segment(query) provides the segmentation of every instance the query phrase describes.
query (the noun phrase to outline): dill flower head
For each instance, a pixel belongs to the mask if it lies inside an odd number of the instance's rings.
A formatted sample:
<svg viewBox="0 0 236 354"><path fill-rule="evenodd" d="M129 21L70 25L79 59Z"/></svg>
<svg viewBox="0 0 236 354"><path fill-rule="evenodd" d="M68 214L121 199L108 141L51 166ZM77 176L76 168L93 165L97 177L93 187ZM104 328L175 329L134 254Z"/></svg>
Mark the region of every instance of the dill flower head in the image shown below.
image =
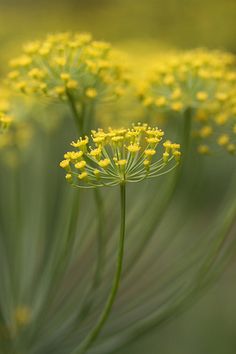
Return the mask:
<svg viewBox="0 0 236 354"><path fill-rule="evenodd" d="M218 150L222 150L227 152L231 154L236 154L236 89L232 88L229 93L225 88L225 92L220 95L221 101L220 107L215 106L210 110L198 109L193 112L193 121L194 125L193 136L197 139L198 143L198 152L202 154L207 155Z"/></svg>
<svg viewBox="0 0 236 354"><path fill-rule="evenodd" d="M145 107L152 112L160 112L164 113L173 112L178 112L183 118L183 113L190 109L193 120L192 131L195 138L198 138L199 142L198 151L204 154L208 154L211 150L215 150L216 146L232 153L236 151L235 138L235 125L236 105L235 94L236 74L235 65L236 61L234 55L218 51L212 51L201 49L194 50L163 55L158 62L158 66L151 72L149 77L138 89L138 94L139 98Z"/></svg>
<svg viewBox="0 0 236 354"><path fill-rule="evenodd" d="M235 56L231 54L218 51L211 51L203 49L197 49L183 52L168 53L157 59L157 64L156 68L152 70L149 76L138 88L138 95L143 104L148 107L163 111L168 110L179 112L187 108L202 108L216 111L221 110L222 106L231 94L236 81L236 72L233 65L236 63Z"/></svg>
<svg viewBox="0 0 236 354"><path fill-rule="evenodd" d="M85 188L89 188L107 186L112 186L129 182L138 182L144 179L158 176L166 173L171 170L178 164L180 157L179 144L172 143L168 140L162 143L164 132L157 128L152 128L145 124L133 125L131 129L114 129L110 128L106 131L99 129L96 131L91 131L91 138L85 137L71 143L75 150L65 153L63 161L59 164L66 172L66 179L75 186Z"/></svg>
<svg viewBox="0 0 236 354"><path fill-rule="evenodd" d="M236 154L236 117L233 111L236 107L236 105L234 109L232 105L230 99L229 102L228 109L223 110L215 114L210 114L210 115L205 112L200 110L195 112L193 116L195 128L193 132L193 136L196 140L198 145L197 149L199 153L205 155L209 155L217 151L222 151L222 150L234 155Z"/></svg>
<svg viewBox="0 0 236 354"><path fill-rule="evenodd" d="M122 95L127 81L127 74L125 66L122 64L118 54L114 51L108 43L92 40L91 34L83 33L59 33L57 34L47 35L44 40L31 42L24 46L22 55L15 59L11 60L10 64L12 71L7 75L16 90L30 94L38 94L62 100L68 99L68 95L72 95L75 101L96 101L106 97L107 99Z"/></svg>

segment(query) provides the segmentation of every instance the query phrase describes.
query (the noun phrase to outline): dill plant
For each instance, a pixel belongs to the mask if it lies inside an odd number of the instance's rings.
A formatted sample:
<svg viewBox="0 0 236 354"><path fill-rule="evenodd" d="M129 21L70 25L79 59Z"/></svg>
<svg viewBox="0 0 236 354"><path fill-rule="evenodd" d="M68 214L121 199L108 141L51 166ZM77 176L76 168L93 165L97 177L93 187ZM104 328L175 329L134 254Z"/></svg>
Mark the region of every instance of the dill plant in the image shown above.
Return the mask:
<svg viewBox="0 0 236 354"><path fill-rule="evenodd" d="M133 82L120 54L116 53L108 43L94 41L90 34L59 33L47 36L42 40L32 42L25 45L21 56L10 61L11 69L7 78L10 88L26 96L38 98L56 108L55 102L68 107L76 125L72 129L75 139L60 165L66 171L66 180L75 188L72 200L60 197L64 190L51 171L57 160L51 150L60 150L70 124L68 120L60 128L60 137L52 131L40 160L37 148L40 140L28 139L29 163L25 165L17 158L20 173L14 177L17 183L22 175L24 183L32 187L32 198L23 212L33 219L33 227L26 238L9 238L9 246L14 244L14 280L21 299L11 304L11 296L3 311L7 342L5 351L37 353L83 353L87 351L102 353L108 353L152 328L157 327L180 312L216 279L234 249L234 241L228 243L228 235L235 221L236 207L228 202L221 203L225 218L212 216L202 203L202 215L206 210L208 220L213 220L215 227L211 230L200 227L204 220L195 215L193 206L198 192L194 193L187 183L202 182L204 170L200 170L195 162L196 154L190 149L195 137L198 142L197 151L208 156L218 147L235 155L235 107L234 90L235 82L234 55L217 51L199 50L165 54L157 59L157 68L137 87L137 96L145 110L140 122L129 128L117 128L119 121L119 102L116 114L111 114L115 128L97 129L97 112L108 103L117 101ZM164 133L161 129L149 127L158 114L162 114L166 122L175 117L179 129L175 133L184 155L180 160L179 144L163 140ZM25 131L27 136L27 125L17 123L1 137L0 142L8 149ZM36 251L25 254L28 263L24 269L23 284L18 274L18 257L22 249L21 242L32 244ZM15 209L16 222L9 229L16 235L27 234L27 227L22 223L20 202ZM33 209L39 206L33 203L33 199L46 201L41 202L48 214L44 219L37 219ZM108 190L116 190L110 186L120 186L120 215L117 206L117 196L110 198ZM130 184L131 208L126 208L126 183ZM138 280L146 269L149 275L141 288ZM50 232L45 232L50 217L55 219L54 226L49 228ZM189 205L181 210L180 203L187 196ZM96 255L88 253L94 249L93 231L96 235ZM89 192L81 189L92 189L94 203L88 198ZM112 309L115 315L110 317L109 328L105 325ZM111 273L118 253L115 276ZM42 221L42 226L35 228L35 219ZM124 239L128 256L124 263ZM118 227L120 232L119 247L114 235L118 234ZM166 174L180 163L174 174ZM78 222L79 213L89 208L90 212L82 214ZM169 232L162 226L163 221L169 225ZM38 262L33 263L38 251L40 255ZM105 223L109 232L109 239L104 231ZM117 296L119 285L125 290ZM198 238L191 237L195 227ZM26 277L31 272L30 260L33 268L31 278ZM54 120L47 107L48 118ZM51 209L45 203L51 199ZM110 212L106 219L104 209ZM124 277L120 283L122 267ZM158 227L158 237L153 237ZM184 226L180 223L184 214ZM153 177L159 176L158 184ZM96 203L96 212L91 210ZM37 173L31 174L34 167ZM139 110L140 104L134 107ZM144 180L143 184L135 184Z"/></svg>
<svg viewBox="0 0 236 354"><path fill-rule="evenodd" d="M121 53L113 49L110 44L106 42L93 40L91 34L87 33L58 33L48 35L42 40L38 40L24 44L22 55L10 61L11 70L8 75L9 84L13 89L26 95L40 97L54 103L58 102L62 103L69 108L77 129L77 134L82 135L87 134L92 127L96 124L96 112L100 105L109 103L123 96L127 87L129 79L129 72L126 66ZM103 202L99 191L94 189L94 199L97 206L98 224L98 258L97 269L92 286L92 289L98 286L100 280L100 276L103 260L104 236L103 223L104 225L103 206ZM74 214L78 213L80 201L78 192L74 198L73 204ZM75 216L73 224L72 229L76 227L77 219ZM90 302L88 299L87 310L88 312L90 307ZM71 248L73 245L73 241L71 241Z"/></svg>
<svg viewBox="0 0 236 354"><path fill-rule="evenodd" d="M144 80L140 81L137 87L137 94L144 107L152 114L155 112L162 113L166 117L172 113L172 119L180 117L179 125L182 125L186 140L189 135L193 135L198 143L197 149L200 154L209 154L215 150L217 146L233 154L236 152L235 137L235 117L236 113L235 96L236 72L235 68L236 60L234 55L226 52L203 49L195 49L195 50L175 52L167 52L159 55L156 59L157 63Z"/></svg>
<svg viewBox="0 0 236 354"><path fill-rule="evenodd" d="M110 129L106 132L101 129L97 131L92 131L92 141L95 146L88 149L89 137L81 138L76 142L72 142L72 146L79 151L66 152L65 159L59 165L67 171L66 180L74 186L81 188L94 188L106 186L108 187L120 185L120 235L117 256L117 265L112 287L102 312L96 324L82 342L78 349L74 349L73 353L85 353L99 334L111 311L118 289L121 276L124 252L125 230L126 202L126 183L139 182L148 178L155 178L172 170L179 161L180 157L179 145L166 140L163 144L164 151L161 153L158 146L162 139L164 132L156 128L152 128L145 124L133 125L132 129ZM175 162L173 166L173 159Z"/></svg>

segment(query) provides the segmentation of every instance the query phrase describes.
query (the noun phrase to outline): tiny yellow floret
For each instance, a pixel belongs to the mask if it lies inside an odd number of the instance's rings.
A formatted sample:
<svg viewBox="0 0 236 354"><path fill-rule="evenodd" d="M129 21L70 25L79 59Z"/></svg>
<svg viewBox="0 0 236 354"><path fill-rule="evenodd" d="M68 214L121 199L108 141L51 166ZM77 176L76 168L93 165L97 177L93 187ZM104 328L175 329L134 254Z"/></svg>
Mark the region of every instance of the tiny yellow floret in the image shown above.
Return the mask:
<svg viewBox="0 0 236 354"><path fill-rule="evenodd" d="M146 149L144 152L145 155L149 157L154 156L156 154L156 150L154 149Z"/></svg>
<svg viewBox="0 0 236 354"><path fill-rule="evenodd" d="M86 161L83 160L78 162L74 165L76 167L74 168L80 169L84 169L87 164Z"/></svg>
<svg viewBox="0 0 236 354"><path fill-rule="evenodd" d="M138 144L132 144L127 147L127 148L129 152L134 153L138 152L141 148Z"/></svg>
<svg viewBox="0 0 236 354"><path fill-rule="evenodd" d="M101 160L98 162L99 166L103 168L107 168L111 163L109 159L106 158L106 159Z"/></svg>
<svg viewBox="0 0 236 354"><path fill-rule="evenodd" d="M224 146L228 144L230 139L229 140L229 136L226 134L221 135L218 139L217 142L220 146Z"/></svg>
<svg viewBox="0 0 236 354"><path fill-rule="evenodd" d="M66 159L60 162L60 167L64 169L67 169L68 168L70 164L69 160Z"/></svg>
<svg viewBox="0 0 236 354"><path fill-rule="evenodd" d="M206 101L208 98L208 93L203 91L199 91L196 95L197 100L198 100L202 102Z"/></svg>
<svg viewBox="0 0 236 354"><path fill-rule="evenodd" d="M87 179L88 175L88 173L86 172L82 172L82 173L78 175L78 179L83 180L83 179Z"/></svg>
<svg viewBox="0 0 236 354"><path fill-rule="evenodd" d="M98 94L96 89L92 88L88 88L85 93L85 95L89 98L93 99L96 98Z"/></svg>

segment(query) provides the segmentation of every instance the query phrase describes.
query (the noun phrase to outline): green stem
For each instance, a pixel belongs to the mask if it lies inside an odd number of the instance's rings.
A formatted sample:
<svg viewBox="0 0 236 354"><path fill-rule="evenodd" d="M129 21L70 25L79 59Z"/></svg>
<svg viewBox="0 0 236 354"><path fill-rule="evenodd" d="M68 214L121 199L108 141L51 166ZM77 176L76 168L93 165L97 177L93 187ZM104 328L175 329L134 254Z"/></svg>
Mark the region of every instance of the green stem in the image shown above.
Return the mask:
<svg viewBox="0 0 236 354"><path fill-rule="evenodd" d="M98 218L98 222L97 235L98 233L97 242L97 263L94 278L91 287L91 293L93 294L97 287L99 286L100 282L104 257L104 232L103 228L104 222L104 210L102 198L100 192L95 188L94 193L95 203L97 211ZM76 122L78 134L84 135L88 133L86 129L86 125L91 125L87 123L92 120L92 116L90 119L86 119L86 114L87 110L85 110L85 104L82 105L81 113L80 115L78 111L73 97L68 90L67 95L68 100L75 122ZM80 320L85 318L89 312L92 305L92 300L89 295L81 311ZM90 110L90 116L93 115L93 109Z"/></svg>
<svg viewBox="0 0 236 354"><path fill-rule="evenodd" d="M97 234L97 262L95 272L93 279L92 284L87 297L85 303L82 308L80 314L79 319L82 320L88 315L93 304L93 296L95 293L95 291L99 286L101 282L101 276L103 268L104 257L105 253L104 227L104 207L102 197L100 192L98 189L94 189L94 196L97 212L98 217Z"/></svg>
<svg viewBox="0 0 236 354"><path fill-rule="evenodd" d="M74 117L77 127L77 129L79 134L83 134L83 115L81 115L79 114L73 97L69 91L66 92L67 96L69 105Z"/></svg>
<svg viewBox="0 0 236 354"><path fill-rule="evenodd" d="M182 147L183 151L188 151L190 143L190 137L192 122L192 110L189 106L184 112L184 117L183 115L184 123L183 135L182 142Z"/></svg>
<svg viewBox="0 0 236 354"><path fill-rule="evenodd" d="M97 259L97 266L95 275L94 280L94 287L98 286L100 284L102 268L103 264L104 252L104 207L102 197L100 192L98 189L94 189L94 196L98 214L98 235L97 254L98 252Z"/></svg>
<svg viewBox="0 0 236 354"><path fill-rule="evenodd" d="M183 160L180 167L175 175L167 192L161 203L162 206L156 214L155 219L151 220L151 218L147 224L146 235L140 244L136 252L130 261L128 268L127 266L126 276L132 268L131 265L133 266L139 259L143 253L144 249L148 246L149 242L152 237L155 230L161 222L164 215L174 194L179 183L179 181L182 176L183 164ZM187 158L188 154L192 122L192 110L189 106L184 112L183 120L184 122L182 135L181 148L184 152L183 156L185 161L185 155ZM153 203L153 210L158 209L159 204ZM148 219L149 211L146 219Z"/></svg>
<svg viewBox="0 0 236 354"><path fill-rule="evenodd" d="M113 306L119 286L122 270L123 259L124 253L125 226L126 202L126 194L125 183L120 185L120 203L121 213L120 232L119 245L117 259L117 265L112 287L108 298L104 308L95 326L85 338L78 350L73 351L73 354L84 354L96 339L100 333L106 321L109 316Z"/></svg>
<svg viewBox="0 0 236 354"><path fill-rule="evenodd" d="M97 212L98 218L98 224L97 235L98 233L97 242L97 263L94 277L91 288L91 293L93 294L96 288L99 286L101 277L102 268L104 257L104 232L103 228L104 222L104 218L103 203L100 192L96 188L94 191L94 195ZM84 105L82 105L82 110L80 115L78 111L73 97L68 90L67 95L69 104L75 121L77 126L78 134L82 134L84 135L88 132L85 130L87 122L92 119L86 119L86 114ZM87 300L81 311L80 319L85 318L89 312L92 305L92 299L88 296Z"/></svg>

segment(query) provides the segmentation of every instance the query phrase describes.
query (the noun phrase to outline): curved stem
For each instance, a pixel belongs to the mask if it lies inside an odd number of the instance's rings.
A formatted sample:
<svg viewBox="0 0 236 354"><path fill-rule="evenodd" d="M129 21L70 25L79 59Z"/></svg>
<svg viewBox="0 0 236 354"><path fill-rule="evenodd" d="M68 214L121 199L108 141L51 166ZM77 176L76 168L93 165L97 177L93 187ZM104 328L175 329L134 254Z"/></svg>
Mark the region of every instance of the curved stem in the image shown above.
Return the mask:
<svg viewBox="0 0 236 354"><path fill-rule="evenodd" d="M126 193L125 184L120 184L120 207L121 213L119 245L118 249L116 270L114 278L112 287L108 298L104 308L95 326L94 327L84 340L78 350L73 351L72 354L84 354L91 345L96 339L101 331L106 321L109 316L113 306L119 286L122 270L123 259L124 253L125 226L126 202Z"/></svg>
<svg viewBox="0 0 236 354"><path fill-rule="evenodd" d="M163 216L164 216L166 211L179 183L179 181L182 176L183 164L183 160L180 166L177 171L174 178L171 183L163 199L161 204L161 208L159 207L159 203L153 203L152 210L158 210L155 216L155 219L150 219L147 224L146 235L141 242L137 249L137 250L131 258L126 271L125 275L127 276L129 272L133 269L133 267L137 262L142 254L144 250L148 245L156 229L162 220ZM181 146L184 152L184 156L187 160L189 146L191 129L192 123L192 110L189 106L184 112L183 117L183 122L184 120L182 135ZM150 210L148 208L147 220L150 213Z"/></svg>

